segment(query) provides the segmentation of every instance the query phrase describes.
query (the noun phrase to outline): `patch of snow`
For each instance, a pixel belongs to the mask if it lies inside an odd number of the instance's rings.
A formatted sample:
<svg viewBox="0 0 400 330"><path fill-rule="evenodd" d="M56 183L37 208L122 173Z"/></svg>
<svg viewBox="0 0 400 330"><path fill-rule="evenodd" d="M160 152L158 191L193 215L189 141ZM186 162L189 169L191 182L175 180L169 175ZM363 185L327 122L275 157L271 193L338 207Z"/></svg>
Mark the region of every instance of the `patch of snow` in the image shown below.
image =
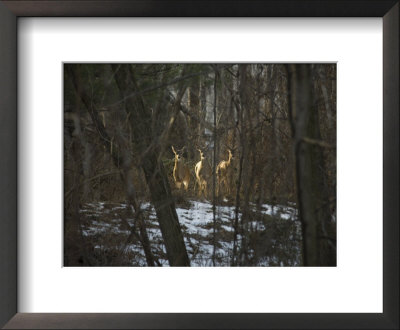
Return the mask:
<svg viewBox="0 0 400 330"><path fill-rule="evenodd" d="M213 231L213 207L211 202L191 200L189 209L177 207L176 211L184 234L184 239L192 266L212 266L213 246L210 242ZM80 211L88 216L87 220L90 224L82 230L83 236L90 236L112 232L126 237L130 234L129 230L119 228L120 219L102 220L102 214L110 212L105 202L89 203ZM236 215L234 206L216 206L216 219L219 230L229 234L226 242L219 240L215 251L219 266L230 266L233 247L233 225ZM141 204L141 209L144 213L148 224L147 231L153 252L166 254L165 247L155 211L151 204L147 202ZM264 204L260 205L251 204L252 211L279 218L285 220L297 220L297 210L293 207L289 206ZM131 251L135 257L131 264L146 265L144 252L140 243L136 242L127 246L127 251ZM262 231L266 230L263 219L248 221L249 227L253 230ZM267 266L271 263L275 265L282 262L275 256L271 258L262 258L257 261L258 265ZM126 204L120 204L111 208L116 211L115 215L118 216L118 210L126 209ZM237 234L237 247L240 251L241 236ZM168 266L167 259L158 258L162 265ZM134 219L126 219L130 225L134 224ZM272 246L276 245L276 240L271 240ZM240 221L242 215L239 211L238 216ZM92 219L91 215L97 215L96 219ZM95 245L95 248L100 248L100 245ZM293 240L292 234L289 240Z"/></svg>
<svg viewBox="0 0 400 330"><path fill-rule="evenodd" d="M226 231L230 232L234 232L234 228L231 226L221 225L221 229L222 228Z"/></svg>

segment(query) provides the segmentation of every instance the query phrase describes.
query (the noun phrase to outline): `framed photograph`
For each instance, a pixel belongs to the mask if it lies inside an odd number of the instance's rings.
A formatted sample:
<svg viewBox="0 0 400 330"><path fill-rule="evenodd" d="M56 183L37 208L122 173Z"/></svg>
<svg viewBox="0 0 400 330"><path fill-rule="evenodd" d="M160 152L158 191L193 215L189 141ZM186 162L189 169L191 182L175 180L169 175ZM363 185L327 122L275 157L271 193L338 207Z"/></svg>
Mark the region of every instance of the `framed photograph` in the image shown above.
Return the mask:
<svg viewBox="0 0 400 330"><path fill-rule="evenodd" d="M189 1L111 1L1 1L0 6L0 33L1 147L1 269L1 325L7 328L376 328L396 329L399 325L398 304L398 225L399 5L397 1L314 2L300 1Z"/></svg>

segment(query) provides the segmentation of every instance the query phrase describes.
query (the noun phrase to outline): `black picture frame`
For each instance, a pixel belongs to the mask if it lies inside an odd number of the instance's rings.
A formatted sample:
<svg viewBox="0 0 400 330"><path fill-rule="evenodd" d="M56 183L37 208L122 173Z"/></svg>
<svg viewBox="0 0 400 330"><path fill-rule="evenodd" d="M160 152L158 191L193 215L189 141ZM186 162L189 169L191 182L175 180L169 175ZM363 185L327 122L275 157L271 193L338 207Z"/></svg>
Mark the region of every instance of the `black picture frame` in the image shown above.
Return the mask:
<svg viewBox="0 0 400 330"><path fill-rule="evenodd" d="M142 0L32 1L4 1L0 2L0 213L0 324L6 328L47 328L56 329L65 328L124 329L149 328L172 329L188 328L220 329L399 329L399 0L349 0L345 1L319 0L237 0L221 1L199 0ZM83 17L89 16L136 17L383 17L383 99L383 139L384 143L383 168L383 264L383 313L375 314L301 314L140 314L39 314L17 313L17 205L18 201L17 174L17 19L24 16Z"/></svg>

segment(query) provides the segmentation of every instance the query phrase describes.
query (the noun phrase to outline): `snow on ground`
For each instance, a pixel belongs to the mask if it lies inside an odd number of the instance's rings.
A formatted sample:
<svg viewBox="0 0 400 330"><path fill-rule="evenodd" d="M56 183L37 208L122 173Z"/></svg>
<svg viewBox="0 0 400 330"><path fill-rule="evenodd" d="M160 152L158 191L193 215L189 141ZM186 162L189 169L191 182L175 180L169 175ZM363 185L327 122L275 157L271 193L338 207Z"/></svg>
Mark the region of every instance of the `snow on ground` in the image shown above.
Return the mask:
<svg viewBox="0 0 400 330"><path fill-rule="evenodd" d="M191 200L188 208L178 207L176 208L188 253L192 266L213 266L212 260L214 249L212 242L214 227L212 204L206 201ZM146 266L146 262L142 247L138 242L129 242L125 245L126 240L130 233L129 229L123 226L121 215L127 208L127 204L121 204L102 202L85 204L81 212L85 219L82 232L83 236L92 238L93 240L108 235L117 235L120 248L124 246L124 253L130 252L134 257L132 265ZM217 222L216 231L218 236L215 253L216 266L230 266L233 248L234 224L236 215L235 206L216 206L216 216ZM249 229L263 237L268 237L268 230L262 216L269 216L268 219L274 219L279 223L285 220L297 220L297 210L293 207L278 205L272 206L267 204L257 205L252 204L250 211L259 215L253 220L248 222ZM140 205L145 216L149 238L153 252L163 266L167 266L166 253L154 208L148 203L144 203ZM275 255L270 257L260 257L257 266L279 265L282 263ZM104 244L95 244L95 249L105 249ZM270 239L271 248L275 248L276 239ZM132 226L134 221L131 217L125 220ZM300 227L297 222L293 224L297 233ZM240 244L241 236L237 234L237 244ZM238 220L240 221L242 214L238 212ZM293 238L293 233L287 237ZM249 251L250 256L255 251ZM292 264L296 264L297 258ZM294 246L297 252L298 247Z"/></svg>

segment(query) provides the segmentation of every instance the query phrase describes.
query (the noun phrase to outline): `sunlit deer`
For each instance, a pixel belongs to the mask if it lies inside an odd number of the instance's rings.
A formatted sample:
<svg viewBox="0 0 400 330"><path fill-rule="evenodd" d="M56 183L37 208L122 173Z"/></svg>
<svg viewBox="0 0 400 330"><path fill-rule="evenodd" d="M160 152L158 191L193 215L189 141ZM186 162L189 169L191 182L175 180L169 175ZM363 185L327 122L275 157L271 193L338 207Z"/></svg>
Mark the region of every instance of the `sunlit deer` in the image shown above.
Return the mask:
<svg viewBox="0 0 400 330"><path fill-rule="evenodd" d="M198 149L198 150L200 154L200 160L195 166L195 171L196 179L198 187L198 196L200 197L202 193L207 199L207 182L210 178L212 174L212 171L210 166L206 159L202 150Z"/></svg>
<svg viewBox="0 0 400 330"><path fill-rule="evenodd" d="M218 196L221 189L222 182L223 183L225 188L225 192L229 195L231 190L232 168L232 163L233 155L230 149L228 149L229 157L228 155L228 160L224 160L219 163L216 169L216 173L218 182L217 194Z"/></svg>
<svg viewBox="0 0 400 330"><path fill-rule="evenodd" d="M187 166L184 164L184 160L182 156L183 151L185 147L180 150L177 153L172 145L172 151L173 151L175 155L174 164L173 175L175 183L177 188L180 189L183 183L183 185L185 190L187 191L189 185L190 179L190 172Z"/></svg>

